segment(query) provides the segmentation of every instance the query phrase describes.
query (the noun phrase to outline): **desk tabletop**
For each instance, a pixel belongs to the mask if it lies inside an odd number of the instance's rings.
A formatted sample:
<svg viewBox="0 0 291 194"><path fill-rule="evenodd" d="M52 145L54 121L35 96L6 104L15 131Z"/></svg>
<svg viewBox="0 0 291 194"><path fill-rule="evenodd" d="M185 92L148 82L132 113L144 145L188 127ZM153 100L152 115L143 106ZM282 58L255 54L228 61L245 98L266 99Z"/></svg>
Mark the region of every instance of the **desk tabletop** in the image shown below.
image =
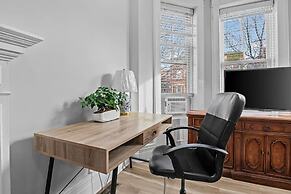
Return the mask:
<svg viewBox="0 0 291 194"><path fill-rule="evenodd" d="M122 116L118 119L113 121L102 123L95 122L93 121L83 122L66 126L62 128L53 129L36 133L35 132L35 136L42 136L47 138L51 138L83 145L106 150L110 150L117 147L122 144L135 137L141 134L144 130L157 125L171 118L171 115L154 114L146 113L131 113L127 116Z"/></svg>
<svg viewBox="0 0 291 194"><path fill-rule="evenodd" d="M121 116L120 119L104 123L100 123L92 121L78 123L60 128L39 132L34 134L34 146L37 151L47 156L70 162L103 173L107 173L116 168L121 163L159 135L171 126L171 115L154 114L146 113L131 113L127 116Z"/></svg>

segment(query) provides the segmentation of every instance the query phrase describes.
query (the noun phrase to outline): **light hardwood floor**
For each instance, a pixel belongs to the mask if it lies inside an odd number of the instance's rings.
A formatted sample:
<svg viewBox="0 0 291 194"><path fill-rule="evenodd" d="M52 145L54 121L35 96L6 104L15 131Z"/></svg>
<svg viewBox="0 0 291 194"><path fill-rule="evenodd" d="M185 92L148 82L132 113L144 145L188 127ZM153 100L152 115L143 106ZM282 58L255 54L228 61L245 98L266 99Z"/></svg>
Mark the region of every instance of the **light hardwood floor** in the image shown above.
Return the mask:
<svg viewBox="0 0 291 194"><path fill-rule="evenodd" d="M149 173L148 167L146 163L137 163L135 162L132 169L128 168L124 171L118 176L118 181L117 194L163 194L163 185L164 179L161 177L154 176ZM274 188L260 185L243 182L234 180L227 178L223 178L219 181L211 184L199 182L191 181L186 181L187 194L291 194L291 191ZM181 181L177 180L167 179L167 185L166 194L179 194L180 182Z"/></svg>

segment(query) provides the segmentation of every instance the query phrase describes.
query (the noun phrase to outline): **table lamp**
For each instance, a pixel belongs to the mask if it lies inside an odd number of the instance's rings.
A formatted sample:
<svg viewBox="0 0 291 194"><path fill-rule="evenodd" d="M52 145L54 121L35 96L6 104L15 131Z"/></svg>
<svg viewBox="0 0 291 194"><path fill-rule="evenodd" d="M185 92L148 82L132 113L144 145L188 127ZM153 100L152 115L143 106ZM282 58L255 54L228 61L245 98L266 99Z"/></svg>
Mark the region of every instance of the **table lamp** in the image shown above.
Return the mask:
<svg viewBox="0 0 291 194"><path fill-rule="evenodd" d="M131 104L130 93L133 92L137 92L137 86L135 76L133 72L133 71L128 70L125 69L121 70L116 71L113 81L112 88L113 88L121 92L123 92L125 93L127 97L126 102L123 107L119 107L121 108L121 115L128 115L131 110Z"/></svg>

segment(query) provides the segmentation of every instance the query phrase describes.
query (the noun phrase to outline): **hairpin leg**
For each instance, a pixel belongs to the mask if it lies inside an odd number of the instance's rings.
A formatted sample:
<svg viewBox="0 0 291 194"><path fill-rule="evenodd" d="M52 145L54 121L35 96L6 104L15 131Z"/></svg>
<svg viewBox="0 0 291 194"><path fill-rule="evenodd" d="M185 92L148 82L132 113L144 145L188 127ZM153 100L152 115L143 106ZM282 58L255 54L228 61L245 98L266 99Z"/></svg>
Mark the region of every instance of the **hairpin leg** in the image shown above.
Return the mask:
<svg viewBox="0 0 291 194"><path fill-rule="evenodd" d="M109 193L113 194L116 194L117 181L118 167L116 167L113 171L112 175L111 188L111 192Z"/></svg>
<svg viewBox="0 0 291 194"><path fill-rule="evenodd" d="M50 192L51 183L53 170L54 162L54 158L52 157L50 157L48 169L47 176L45 191L45 194L49 194Z"/></svg>
<svg viewBox="0 0 291 194"><path fill-rule="evenodd" d="M129 157L129 167L132 168L132 157Z"/></svg>

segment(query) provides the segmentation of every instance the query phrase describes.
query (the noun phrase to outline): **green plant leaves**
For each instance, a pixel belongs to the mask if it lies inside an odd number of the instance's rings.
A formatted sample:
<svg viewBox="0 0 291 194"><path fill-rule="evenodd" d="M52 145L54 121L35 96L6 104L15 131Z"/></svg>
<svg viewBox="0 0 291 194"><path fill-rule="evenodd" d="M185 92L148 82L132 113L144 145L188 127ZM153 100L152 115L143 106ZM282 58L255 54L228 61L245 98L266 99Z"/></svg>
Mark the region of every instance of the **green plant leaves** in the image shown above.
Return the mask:
<svg viewBox="0 0 291 194"><path fill-rule="evenodd" d="M126 101L127 96L126 94L122 92L118 92L117 90L111 88L105 87L99 87L95 92L83 98L78 98L80 99L80 103L82 107L83 108L87 107L91 109L97 108L97 112L104 112L110 110L119 110L120 107L123 106Z"/></svg>

